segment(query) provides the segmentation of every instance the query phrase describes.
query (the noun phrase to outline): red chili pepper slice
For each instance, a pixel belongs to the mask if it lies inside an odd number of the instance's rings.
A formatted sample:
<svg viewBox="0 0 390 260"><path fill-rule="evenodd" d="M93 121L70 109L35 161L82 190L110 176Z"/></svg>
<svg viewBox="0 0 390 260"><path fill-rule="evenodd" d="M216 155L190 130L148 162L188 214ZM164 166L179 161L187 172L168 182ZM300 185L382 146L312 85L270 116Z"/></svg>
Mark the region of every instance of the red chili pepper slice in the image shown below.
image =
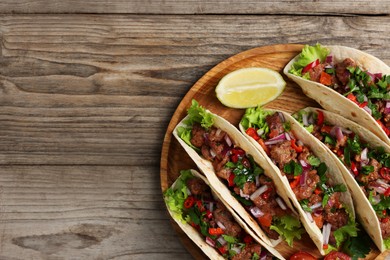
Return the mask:
<svg viewBox="0 0 390 260"><path fill-rule="evenodd" d="M188 209L192 207L193 206L195 202L195 198L192 196L188 196L186 200L184 202L184 207Z"/></svg>
<svg viewBox="0 0 390 260"><path fill-rule="evenodd" d="M199 201L196 201L197 206L200 212L204 212L206 210L204 206L203 205L202 201L198 200Z"/></svg>
<svg viewBox="0 0 390 260"><path fill-rule="evenodd" d="M298 153L299 153L303 151L303 147L302 146L298 146L296 145L296 141L295 139L291 139L291 147Z"/></svg>
<svg viewBox="0 0 390 260"><path fill-rule="evenodd" d="M222 255L226 254L227 252L227 246L222 246L218 248L218 249Z"/></svg>
<svg viewBox="0 0 390 260"><path fill-rule="evenodd" d="M263 139L260 139L257 141L266 153L268 155L269 154L269 150L267 146L265 144Z"/></svg>
<svg viewBox="0 0 390 260"><path fill-rule="evenodd" d="M320 83L327 86L330 86L332 83L333 82L332 77L331 75L325 72L322 72L320 76Z"/></svg>
<svg viewBox="0 0 390 260"><path fill-rule="evenodd" d="M382 123L380 119L376 120L376 121L381 127L385 132L388 137L390 134L390 130Z"/></svg>
<svg viewBox="0 0 390 260"><path fill-rule="evenodd" d="M302 74L306 73L307 72L311 69L315 67L320 64L320 63L319 59L318 59L314 61L305 66L302 70Z"/></svg>
<svg viewBox="0 0 390 260"><path fill-rule="evenodd" d="M324 121L324 115L322 111L317 111L317 125L319 126L323 125Z"/></svg>
<svg viewBox="0 0 390 260"><path fill-rule="evenodd" d="M389 221L389 217L385 217L387 218L382 218L381 221L383 223L387 223Z"/></svg>
<svg viewBox="0 0 390 260"><path fill-rule="evenodd" d="M390 196L390 187L388 188L387 189L384 193L384 196Z"/></svg>
<svg viewBox="0 0 390 260"><path fill-rule="evenodd" d="M294 176L294 179L291 183L290 181L290 186L291 188L295 188L299 183L300 181L301 175L297 175L299 176Z"/></svg>
<svg viewBox="0 0 390 260"><path fill-rule="evenodd" d="M272 189L273 188L268 188L262 195L261 193L261 197L265 200L266 200L270 197Z"/></svg>
<svg viewBox="0 0 390 260"><path fill-rule="evenodd" d="M351 170L355 176L358 176L359 174L358 170L355 163L352 161L351 164Z"/></svg>
<svg viewBox="0 0 390 260"><path fill-rule="evenodd" d="M255 140L256 140L256 141L260 139L259 135L257 133L256 129L255 129L251 127L252 128L248 128L246 131L247 134Z"/></svg>
<svg viewBox="0 0 390 260"><path fill-rule="evenodd" d="M215 235L220 235L224 234L224 232L222 228L218 227L219 228L209 228L208 231L209 234L214 236Z"/></svg>
<svg viewBox="0 0 390 260"><path fill-rule="evenodd" d="M356 97L353 93L349 93L347 96L348 99L357 104L358 104L357 98Z"/></svg>
<svg viewBox="0 0 390 260"><path fill-rule="evenodd" d="M206 210L206 216L209 220L210 219L213 217L213 213L209 210Z"/></svg>
<svg viewBox="0 0 390 260"><path fill-rule="evenodd" d="M237 163L239 159L239 156L236 154L232 154L230 157L230 158L233 163Z"/></svg>
<svg viewBox="0 0 390 260"><path fill-rule="evenodd" d="M367 106L368 102L366 101L364 102L363 102L360 104L359 105L360 108L365 108L363 107Z"/></svg>
<svg viewBox="0 0 390 260"><path fill-rule="evenodd" d="M379 172L383 179L388 180L390 180L390 168L384 167L382 167L379 171Z"/></svg>
<svg viewBox="0 0 390 260"><path fill-rule="evenodd" d="M230 187L234 187L235 185L234 181L235 175L232 173L230 173L228 180L228 186Z"/></svg>
<svg viewBox="0 0 390 260"><path fill-rule="evenodd" d="M251 236L247 235L246 235L243 240L245 244L249 244L252 243L253 239Z"/></svg>

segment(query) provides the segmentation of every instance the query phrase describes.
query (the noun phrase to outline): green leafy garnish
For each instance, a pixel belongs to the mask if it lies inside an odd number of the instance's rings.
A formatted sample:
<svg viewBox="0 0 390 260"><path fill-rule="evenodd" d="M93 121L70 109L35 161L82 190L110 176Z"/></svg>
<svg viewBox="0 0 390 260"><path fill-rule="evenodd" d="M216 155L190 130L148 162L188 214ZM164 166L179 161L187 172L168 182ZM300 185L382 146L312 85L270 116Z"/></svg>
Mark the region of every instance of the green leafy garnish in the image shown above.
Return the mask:
<svg viewBox="0 0 390 260"><path fill-rule="evenodd" d="M288 174L294 174L294 176L297 176L302 174L303 170L302 166L294 161L292 159L290 162L285 165L283 171Z"/></svg>
<svg viewBox="0 0 390 260"><path fill-rule="evenodd" d="M212 114L208 112L201 106L200 107L199 103L195 100L193 98L191 107L187 110L188 118L185 122L186 125L191 126L196 122L197 123L201 124L202 127L206 129L210 128L214 123L214 120Z"/></svg>
<svg viewBox="0 0 390 260"><path fill-rule="evenodd" d="M263 110L260 106L255 108L250 108L246 109L245 113L241 120L240 124L243 126L245 130L252 127L258 129L259 129L257 133L262 132L261 137L264 138L269 131L269 129L268 125L265 120L267 116L272 114L272 112Z"/></svg>
<svg viewBox="0 0 390 260"><path fill-rule="evenodd" d="M293 246L293 242L294 238L301 239L301 235L305 232L304 228L301 227L301 225L300 221L296 218L290 215L285 215L281 217L276 217L272 218L274 219L273 223L270 227L271 230L275 230L280 236L282 236L289 246Z"/></svg>

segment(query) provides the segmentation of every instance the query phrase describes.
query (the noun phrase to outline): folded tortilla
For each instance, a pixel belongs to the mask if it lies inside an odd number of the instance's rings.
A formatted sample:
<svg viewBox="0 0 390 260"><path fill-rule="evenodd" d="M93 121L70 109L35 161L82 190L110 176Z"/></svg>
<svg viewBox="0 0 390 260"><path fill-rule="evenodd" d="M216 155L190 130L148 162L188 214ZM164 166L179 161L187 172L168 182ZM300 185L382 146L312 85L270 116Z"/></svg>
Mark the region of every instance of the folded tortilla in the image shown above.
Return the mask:
<svg viewBox="0 0 390 260"><path fill-rule="evenodd" d="M299 54L285 66L283 71L285 75L291 79L299 85L307 96L315 100L325 109L343 116L355 122L368 129L388 144L390 144L390 139L382 128L370 114L353 102L334 90L320 83L308 80L290 73L289 72L294 62L298 60ZM353 48L342 46L323 46L329 49L335 62L340 62L347 58L351 58L361 67L373 73L381 73L385 75L390 74L390 67L379 59L369 54Z"/></svg>
<svg viewBox="0 0 390 260"><path fill-rule="evenodd" d="M283 111L279 111L268 109L264 111L268 111L274 113L281 113L286 121L290 123L291 131L296 139L300 140L303 144L311 150L315 156L319 158L321 162L326 163L329 175L329 180L332 185L341 184L347 186L341 174L337 164L334 163L333 159L319 142L311 135L307 133L291 115ZM274 163L264 150L260 144L246 133L246 130L240 122L239 127L241 131L257 150L261 152L266 159L267 159L273 170L279 177L283 183L288 195L295 207L299 212L301 220L310 236L320 252L324 256L327 252L324 250L323 235L321 231L314 222L311 221L303 209L293 191L287 178ZM340 200L344 205L347 211L355 221L355 216L354 205L350 194L347 190L340 195Z"/></svg>
<svg viewBox="0 0 390 260"><path fill-rule="evenodd" d="M346 166L324 143L316 139L316 141L322 145L333 159L334 163L340 168L340 171L345 179L354 201L355 209L360 222L366 231L380 250L382 252L386 250L386 248L384 244L379 221L373 208L367 197L359 186L351 171L350 167ZM361 141L365 142L370 147L375 149L379 148L383 148L385 152L390 153L390 146L388 145L375 135L363 127L337 114L318 108L307 107L307 108L300 110L303 111L317 113L320 111L324 114L324 121L330 125L338 126L350 130L359 136Z"/></svg>
<svg viewBox="0 0 390 260"><path fill-rule="evenodd" d="M216 194L226 202L244 221L265 243L273 247L281 242L281 238L274 240L270 239L262 229L254 217L252 217L238 200L232 196L231 192L225 184L219 179L214 170L212 163L198 154L195 150L182 140L178 134L178 129L181 127L186 126L185 122L188 118L188 114L176 127L172 133L206 177ZM236 127L223 118L206 110L207 112L211 114L214 120L213 126L219 128L227 133L233 141L233 143L243 149L246 153L251 155L257 164L264 169L264 175L270 178L273 182L276 188L276 192L282 199L288 208L298 217L295 209L291 203L287 192L286 192L282 178L278 175L274 174L274 170L261 153L252 146Z"/></svg>
<svg viewBox="0 0 390 260"><path fill-rule="evenodd" d="M208 244L205 240L204 236L200 234L201 233L189 224L177 218L176 214L172 211L168 205L166 205L169 213L176 223L197 246L211 259L225 259L217 250ZM279 252L262 241L241 219L234 210L231 209L227 204L213 188L209 183L207 179L195 170L191 169L190 171L194 177L202 179L211 189L213 196L224 204L238 224L243 228L245 232L249 235L264 248L270 253L279 259L285 259ZM175 185L178 180L177 180L172 184L171 188L174 189Z"/></svg>

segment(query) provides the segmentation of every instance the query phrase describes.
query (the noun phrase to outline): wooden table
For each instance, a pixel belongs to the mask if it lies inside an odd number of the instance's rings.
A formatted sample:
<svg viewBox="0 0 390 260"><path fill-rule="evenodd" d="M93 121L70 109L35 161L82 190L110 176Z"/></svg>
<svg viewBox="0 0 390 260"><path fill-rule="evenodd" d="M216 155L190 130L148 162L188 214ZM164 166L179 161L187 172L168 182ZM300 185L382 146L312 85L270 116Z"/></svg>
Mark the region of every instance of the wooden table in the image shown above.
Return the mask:
<svg viewBox="0 0 390 260"><path fill-rule="evenodd" d="M347 45L370 53L390 64L389 38L390 28L390 4L388 0L368 1L242 1L195 1L159 0L153 1L97 0L91 1L61 0L1 0L0 8L0 259L192 259L190 255L181 244L169 221L162 198L159 173L162 140L170 119L180 101L192 85L211 68L230 56L255 47L283 43L315 43Z"/></svg>

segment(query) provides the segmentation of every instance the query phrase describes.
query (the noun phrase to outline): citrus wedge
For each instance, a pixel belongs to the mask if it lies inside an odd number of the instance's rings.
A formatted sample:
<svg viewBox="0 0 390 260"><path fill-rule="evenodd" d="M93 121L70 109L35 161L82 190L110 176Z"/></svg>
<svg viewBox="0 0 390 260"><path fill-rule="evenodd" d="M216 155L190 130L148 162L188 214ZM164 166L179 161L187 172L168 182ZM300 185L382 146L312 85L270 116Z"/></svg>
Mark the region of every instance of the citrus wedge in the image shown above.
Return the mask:
<svg viewBox="0 0 390 260"><path fill-rule="evenodd" d="M221 79L216 88L216 93L217 97L221 103L228 107L235 108L245 108L263 105L277 98L284 90L286 83L281 75L277 72L267 68L251 67L236 70L226 75Z"/></svg>

